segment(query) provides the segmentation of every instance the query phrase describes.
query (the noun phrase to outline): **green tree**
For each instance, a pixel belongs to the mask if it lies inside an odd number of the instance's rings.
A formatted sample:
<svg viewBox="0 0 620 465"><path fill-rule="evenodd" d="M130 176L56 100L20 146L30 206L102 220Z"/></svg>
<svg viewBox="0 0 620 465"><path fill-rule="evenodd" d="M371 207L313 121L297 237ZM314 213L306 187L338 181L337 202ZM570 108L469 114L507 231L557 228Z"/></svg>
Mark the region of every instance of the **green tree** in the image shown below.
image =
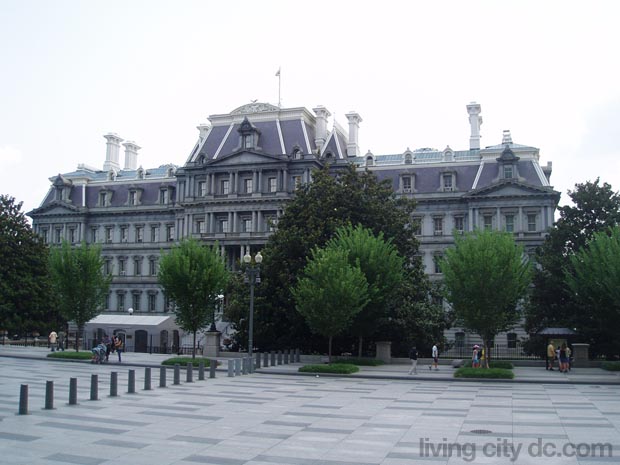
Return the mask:
<svg viewBox="0 0 620 465"><path fill-rule="evenodd" d="M328 338L328 360L331 364L332 344L333 337L346 329L355 315L361 311L368 301L368 284L364 275L358 266L354 267L350 265L347 251L336 247L328 247L324 249L313 249L312 257L305 267L303 277L299 278L296 286L292 290L298 312L304 317L313 332Z"/></svg>
<svg viewBox="0 0 620 465"><path fill-rule="evenodd" d="M192 357L195 358L197 332L203 329L213 321L212 315L217 301L217 297L226 286L229 276L217 245L211 247L203 245L192 239L188 239L173 247L169 253L162 255L158 277L160 283L166 295L175 302L176 323L184 330L193 333L193 346Z"/></svg>
<svg viewBox="0 0 620 465"><path fill-rule="evenodd" d="M489 348L491 342L499 332L506 331L517 323L520 317L518 303L524 296L531 281L531 265L521 246L517 246L511 234L497 231L478 230L462 236L455 234L455 245L447 249L444 256L440 261L440 265L444 279L445 294L453 309L456 319L463 323L464 327L480 335L486 348L487 365L491 355Z"/></svg>
<svg viewBox="0 0 620 465"><path fill-rule="evenodd" d="M534 272L533 287L529 304L526 309L526 329L532 334L543 328L557 326L573 328L583 326L581 319L586 318L564 279L564 270L571 265L569 257L583 247L596 232L609 230L610 228L620 224L620 197L609 184L597 180L575 185L575 190L567 192L573 205L567 205L559 208L559 219L550 230L542 246L537 249L536 256L537 267ZM597 341L590 341L593 353L597 354Z"/></svg>
<svg viewBox="0 0 620 465"><path fill-rule="evenodd" d="M595 233L592 239L582 248L570 257L571 266L565 270L565 277L567 285L573 295L582 316L579 320L577 329L580 335L595 343L599 351L609 357L620 355L620 343L618 336L620 328L620 228L616 226L610 230Z"/></svg>
<svg viewBox="0 0 620 465"><path fill-rule="evenodd" d="M415 298L428 299L429 283L417 256L418 243L411 231L410 224L415 205L413 200L398 197L394 192L390 181L379 181L373 172L357 172L355 167L351 165L336 172L328 167L313 172L313 181L298 188L294 198L287 206L283 215L278 219L277 230L270 238L263 252L262 283L257 288L255 342L265 350L286 347L302 347L307 350L319 350L304 319L295 309L295 303L290 291L295 285L314 247L323 247L335 234L338 228L349 225L360 225L371 230L376 237L382 232L385 240L390 240L404 259L408 270L407 279L411 279L418 290ZM241 321L248 309L245 305L227 305L227 315L237 328L242 326ZM247 289L240 288L241 292L247 296ZM241 296L238 301L242 301L246 296Z"/></svg>
<svg viewBox="0 0 620 465"><path fill-rule="evenodd" d="M404 261L390 239L385 240L382 231L376 237L371 230L364 228L360 225L353 227L349 225L338 229L334 237L326 245L330 248L337 248L347 251L350 266L359 266L368 283L368 302L356 316L352 326L352 333L358 337L358 356L362 357L362 346L363 338L371 335L378 328L379 320L388 316L390 302L395 298L397 290L403 281L404 273Z"/></svg>
<svg viewBox="0 0 620 465"><path fill-rule="evenodd" d="M79 338L82 334L85 323L99 314L108 292L112 276L105 275L103 271L104 262L101 256L101 247L97 245L89 245L84 242L79 246L73 247L67 241L63 241L62 246L51 248L49 262L53 285L58 297L61 312L66 319L74 322L78 329L75 343L76 351L79 351Z"/></svg>
<svg viewBox="0 0 620 465"><path fill-rule="evenodd" d="M60 322L57 307L54 302L48 268L48 251L46 245L32 230L21 209L22 203L15 203L15 198L5 195L0 195L0 328L11 333L26 333L37 330L45 333Z"/></svg>

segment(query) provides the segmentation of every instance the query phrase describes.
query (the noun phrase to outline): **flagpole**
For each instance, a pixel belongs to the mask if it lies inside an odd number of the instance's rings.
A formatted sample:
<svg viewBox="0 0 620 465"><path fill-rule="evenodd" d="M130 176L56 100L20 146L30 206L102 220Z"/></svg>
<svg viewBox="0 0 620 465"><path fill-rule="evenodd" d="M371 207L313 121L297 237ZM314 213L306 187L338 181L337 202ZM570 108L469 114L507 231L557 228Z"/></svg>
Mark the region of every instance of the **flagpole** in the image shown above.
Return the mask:
<svg viewBox="0 0 620 465"><path fill-rule="evenodd" d="M278 108L281 108L281 68L279 68L277 73L276 74L278 78Z"/></svg>

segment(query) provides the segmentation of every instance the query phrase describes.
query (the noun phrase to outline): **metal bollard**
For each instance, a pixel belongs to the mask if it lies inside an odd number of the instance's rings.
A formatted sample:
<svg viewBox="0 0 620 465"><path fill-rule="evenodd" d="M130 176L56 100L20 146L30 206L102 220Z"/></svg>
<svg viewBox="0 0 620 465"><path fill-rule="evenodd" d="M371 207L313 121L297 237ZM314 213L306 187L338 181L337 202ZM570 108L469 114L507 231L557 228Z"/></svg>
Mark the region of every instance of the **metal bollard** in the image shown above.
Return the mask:
<svg viewBox="0 0 620 465"><path fill-rule="evenodd" d="M295 352L295 359L296 363L300 363L300 350L298 347Z"/></svg>
<svg viewBox="0 0 620 465"><path fill-rule="evenodd" d="M53 402L54 404L54 383L55 382L47 380L46 383L45 405L44 409L50 410L54 409Z"/></svg>
<svg viewBox="0 0 620 465"><path fill-rule="evenodd" d="M289 364L289 359L290 351L287 349L288 350L284 351L284 361L283 359L284 364Z"/></svg>
<svg viewBox="0 0 620 465"><path fill-rule="evenodd" d="M282 365L283 359L283 355L281 350L278 350L277 355L277 365Z"/></svg>
<svg viewBox="0 0 620 465"><path fill-rule="evenodd" d="M144 390L151 390L151 368L149 367L145 367L144 387Z"/></svg>
<svg viewBox="0 0 620 465"><path fill-rule="evenodd" d="M274 351L271 351L270 354L270 366L275 366L276 364L276 355Z"/></svg>
<svg viewBox="0 0 620 465"><path fill-rule="evenodd" d="M235 364L234 359L229 359L228 362L228 377L233 377L234 375L234 366Z"/></svg>
<svg viewBox="0 0 620 465"><path fill-rule="evenodd" d="M69 405L77 405L77 378L70 378L69 395Z"/></svg>
<svg viewBox="0 0 620 465"><path fill-rule="evenodd" d="M118 373L114 371L110 373L110 397L114 397L118 396Z"/></svg>
<svg viewBox="0 0 620 465"><path fill-rule="evenodd" d="M28 385L23 383L20 387L20 394L18 414L21 415L27 415L28 413Z"/></svg>
<svg viewBox="0 0 620 465"><path fill-rule="evenodd" d="M209 372L209 376L210 378L214 378L216 377L216 373L217 363L218 365L217 359L211 359L210 361Z"/></svg>
<svg viewBox="0 0 620 465"><path fill-rule="evenodd" d="M269 354L270 353L266 352L264 353L263 354L263 365L265 368L269 366Z"/></svg>
<svg viewBox="0 0 620 465"><path fill-rule="evenodd" d="M173 384L175 385L179 385L180 383L180 366L178 363L174 365L174 373Z"/></svg>
<svg viewBox="0 0 620 465"><path fill-rule="evenodd" d="M128 391L127 389L128 394L134 394L135 392L135 370L131 369L128 372Z"/></svg>
<svg viewBox="0 0 620 465"><path fill-rule="evenodd" d="M188 383L192 383L193 381L193 364L192 362L188 362L187 364L186 375L186 382Z"/></svg>
<svg viewBox="0 0 620 465"><path fill-rule="evenodd" d="M255 365L254 365L256 369L260 369L261 367L261 354L257 352L256 357Z"/></svg>
<svg viewBox="0 0 620 465"><path fill-rule="evenodd" d="M205 378L205 366L204 361L200 361L199 364L198 371L199 371L198 375L198 379L200 380L204 380Z"/></svg>
<svg viewBox="0 0 620 465"><path fill-rule="evenodd" d="M90 396L90 401L94 401L98 400L98 375L96 374L91 374Z"/></svg>
<svg viewBox="0 0 620 465"><path fill-rule="evenodd" d="M247 357L243 357L241 362L242 364L242 366L241 371L243 375L247 375L249 372L248 362L248 358Z"/></svg>
<svg viewBox="0 0 620 465"><path fill-rule="evenodd" d="M236 358L235 361L235 376L240 376L241 374L241 360L240 358Z"/></svg>
<svg viewBox="0 0 620 465"><path fill-rule="evenodd" d="M165 367L160 367L160 380L159 387L161 388L165 388L166 386L167 376L167 372Z"/></svg>

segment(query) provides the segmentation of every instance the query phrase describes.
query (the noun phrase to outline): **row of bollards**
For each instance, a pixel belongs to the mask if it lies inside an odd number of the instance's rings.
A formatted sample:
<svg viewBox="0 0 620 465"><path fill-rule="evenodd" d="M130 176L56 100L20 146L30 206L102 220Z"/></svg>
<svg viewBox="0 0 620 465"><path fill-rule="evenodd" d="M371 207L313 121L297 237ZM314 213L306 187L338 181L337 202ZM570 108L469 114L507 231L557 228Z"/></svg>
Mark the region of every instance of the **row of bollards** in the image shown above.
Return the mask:
<svg viewBox="0 0 620 465"><path fill-rule="evenodd" d="M20 394L18 412L19 415L27 415L29 410L28 399L29 386L23 383L20 387ZM46 381L45 398L45 410L54 410L54 381ZM99 375L91 374L90 395L89 400L94 401L99 400ZM69 389L69 400L68 405L78 405L77 392L77 378L70 378ZM118 397L118 372L114 371L110 373L110 384L109 397ZM136 394L136 375L135 370L131 369L128 372L128 377L127 394ZM151 368L146 366L144 377L144 391L152 390L151 377ZM173 385L180 385L180 364L175 364L173 368ZM167 371L166 367L160 367L160 379L159 388L165 388L167 380ZM188 362L186 372L186 383L193 383L193 364ZM201 361L198 368L198 380L205 380L205 369L204 362ZM217 362L215 360L210 365L209 378L215 378Z"/></svg>

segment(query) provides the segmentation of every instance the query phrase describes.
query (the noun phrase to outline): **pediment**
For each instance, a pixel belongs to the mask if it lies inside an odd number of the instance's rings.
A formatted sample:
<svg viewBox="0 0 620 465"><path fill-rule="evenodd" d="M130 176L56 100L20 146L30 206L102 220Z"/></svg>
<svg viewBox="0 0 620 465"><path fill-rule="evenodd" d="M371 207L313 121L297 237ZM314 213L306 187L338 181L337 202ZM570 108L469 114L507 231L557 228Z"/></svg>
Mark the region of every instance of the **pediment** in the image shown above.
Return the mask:
<svg viewBox="0 0 620 465"><path fill-rule="evenodd" d="M526 195L557 194L551 187L540 187L516 181L508 181L504 180L494 184L470 191L464 197L474 198L495 197L520 197Z"/></svg>
<svg viewBox="0 0 620 465"><path fill-rule="evenodd" d="M235 165L258 164L280 162L282 162L282 158L272 155L249 151L240 151L220 157L209 162L210 165L216 165L220 166Z"/></svg>
<svg viewBox="0 0 620 465"><path fill-rule="evenodd" d="M69 204L65 202L60 202L55 200L41 207L35 209L28 213L28 216L39 215L63 215L73 213L78 213L79 209L75 205Z"/></svg>

